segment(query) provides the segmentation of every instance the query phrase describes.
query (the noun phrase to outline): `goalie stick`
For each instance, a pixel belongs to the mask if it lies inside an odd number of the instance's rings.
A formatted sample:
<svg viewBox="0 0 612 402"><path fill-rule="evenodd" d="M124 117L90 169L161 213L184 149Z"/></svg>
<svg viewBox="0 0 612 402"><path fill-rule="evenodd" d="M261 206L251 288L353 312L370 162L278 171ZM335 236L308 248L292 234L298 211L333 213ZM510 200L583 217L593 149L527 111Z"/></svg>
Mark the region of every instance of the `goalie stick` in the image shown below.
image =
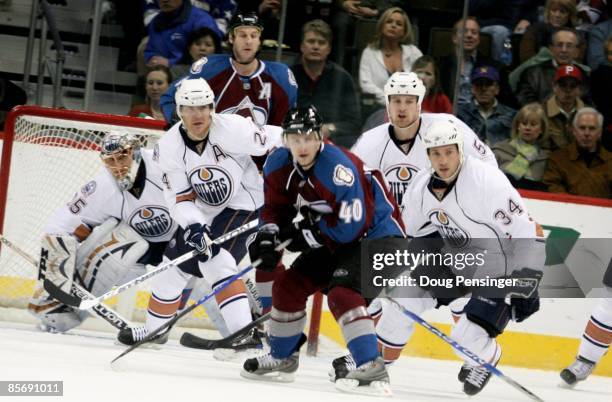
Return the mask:
<svg viewBox="0 0 612 402"><path fill-rule="evenodd" d="M95 303L91 308L96 314L116 328L120 330L131 326L131 324L112 309L99 303ZM39 265L38 261L29 254L14 244L1 234L0 235L0 242L1 242L34 266L38 268ZM77 297L84 298L94 299L94 296L78 285L73 282L72 285L71 290Z"/></svg>
<svg viewBox="0 0 612 402"><path fill-rule="evenodd" d="M143 344L147 343L156 338L159 333L170 331L176 322L206 301L213 297L252 269L255 268L262 263L262 259L258 259L236 274L230 277L224 281L216 288L212 292L198 300L198 301L182 311L165 323L151 332L144 338L140 341L129 347L123 352L111 361L111 365L119 359L129 353ZM291 241L290 239L283 242L276 247L275 248L276 251L282 251Z"/></svg>
<svg viewBox="0 0 612 402"><path fill-rule="evenodd" d="M452 347L468 357L478 365L483 367L516 389L525 394L534 401L540 402L544 402L542 399L514 380L504 374L498 369L468 349L464 347L437 328L426 321L416 314L408 310L393 300L389 299L407 316L437 336Z"/></svg>
<svg viewBox="0 0 612 402"><path fill-rule="evenodd" d="M211 350L219 348L230 347L233 342L245 335L252 329L266 321L270 318L270 313L266 313L232 334L224 338L218 339L206 339L187 332L183 333L180 339L180 344L186 347L207 350Z"/></svg>
<svg viewBox="0 0 612 402"><path fill-rule="evenodd" d="M147 268L152 268L152 270L128 282L108 291L102 295L89 300L84 300L76 296L70 295L63 291L55 284L49 280L45 280L44 285L47 292L62 303L72 306L80 310L87 310L92 306L121 293L130 288L134 287L168 269L173 266L178 265L192 258L197 255L197 251L193 250L180 256L173 260L163 263L156 267L147 264ZM251 229L255 228L258 224L258 219L254 219L248 223L228 232L212 241L215 244L221 244Z"/></svg>

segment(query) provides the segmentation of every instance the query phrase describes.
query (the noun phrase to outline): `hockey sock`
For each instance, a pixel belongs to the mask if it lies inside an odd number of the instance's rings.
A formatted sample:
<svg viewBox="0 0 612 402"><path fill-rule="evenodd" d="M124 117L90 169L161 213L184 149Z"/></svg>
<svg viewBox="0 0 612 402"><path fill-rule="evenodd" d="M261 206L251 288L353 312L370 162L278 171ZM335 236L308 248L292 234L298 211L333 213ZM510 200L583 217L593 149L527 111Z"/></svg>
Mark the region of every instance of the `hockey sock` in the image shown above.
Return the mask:
<svg viewBox="0 0 612 402"><path fill-rule="evenodd" d="M176 267L173 267L157 276L151 286L151 296L147 310L147 317L145 327L150 332L162 325L169 320L174 317L179 307L183 290L188 282L190 275L184 273Z"/></svg>
<svg viewBox="0 0 612 402"><path fill-rule="evenodd" d="M280 261L273 272L268 272L257 270L255 274L255 278L256 284L260 299L262 307L262 315L267 313L271 311L272 305L272 289L275 277L280 272L285 271L285 267Z"/></svg>
<svg viewBox="0 0 612 402"><path fill-rule="evenodd" d="M149 333L161 326L166 322L174 317L178 308L180 303L181 295L168 299L164 299L158 296L154 293L152 293L147 310L147 315L145 327Z"/></svg>
<svg viewBox="0 0 612 402"><path fill-rule="evenodd" d="M357 366L376 359L379 355L378 351L377 342L373 320L368 313L365 306L365 301L361 295L353 290L348 288L337 286L332 289L328 294L328 304L331 311L341 328L344 338Z"/></svg>
<svg viewBox="0 0 612 402"><path fill-rule="evenodd" d="M302 335L302 332L305 326L307 317L305 310L294 312L286 312L278 310L272 306L271 315L271 319L269 325L269 340L271 348L271 353L273 357L282 359L290 356L295 350Z"/></svg>
<svg viewBox="0 0 612 402"><path fill-rule="evenodd" d="M451 337L464 347L477 355L491 364L495 365L501 356L501 348L497 343L495 339L490 337L486 330L479 325L469 320L466 315L463 315L452 330ZM455 349L457 356L464 360L468 365L473 366L474 362L469 358Z"/></svg>
<svg viewBox="0 0 612 402"><path fill-rule="evenodd" d="M252 320L250 307L245 286L241 279L238 279L217 294L216 298L221 314L230 333L237 331L249 323ZM217 286L222 284L225 278L213 285L213 289Z"/></svg>
<svg viewBox="0 0 612 402"><path fill-rule="evenodd" d="M578 354L580 356L595 363L599 361L603 355L607 352L612 341L612 298L601 299L593 312L583 334Z"/></svg>

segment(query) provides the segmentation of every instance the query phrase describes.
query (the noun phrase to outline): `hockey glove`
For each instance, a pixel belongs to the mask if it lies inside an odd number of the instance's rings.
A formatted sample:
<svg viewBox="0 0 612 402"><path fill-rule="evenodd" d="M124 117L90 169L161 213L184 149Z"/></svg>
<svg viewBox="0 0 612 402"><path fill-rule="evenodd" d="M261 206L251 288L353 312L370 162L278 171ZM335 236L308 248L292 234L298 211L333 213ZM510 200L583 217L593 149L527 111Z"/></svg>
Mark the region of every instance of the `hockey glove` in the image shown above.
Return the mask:
<svg viewBox="0 0 612 402"><path fill-rule="evenodd" d="M291 243L287 247L288 250L294 252L302 252L311 249L321 248L324 244L324 240L319 230L318 222L314 222L308 219L304 219L296 223L292 223L282 228L279 235L281 242L291 239Z"/></svg>
<svg viewBox="0 0 612 402"><path fill-rule="evenodd" d="M184 239L186 244L197 251L198 255L197 257L200 262L205 262L219 253L219 246L213 243L212 242L209 237L210 232L207 225L202 225L198 223L195 223L188 226L184 233Z"/></svg>
<svg viewBox="0 0 612 402"><path fill-rule="evenodd" d="M542 272L528 268L524 268L519 271L513 272L510 278L515 279L515 283L511 291L508 295L511 300L505 302L511 306L511 316L514 321L521 322L539 310L540 304L539 300L538 287L542 276Z"/></svg>
<svg viewBox="0 0 612 402"><path fill-rule="evenodd" d="M275 247L279 245L278 234L279 230L277 224L266 224L260 228L258 232L250 235L247 241L247 246L251 263L261 258L262 262L255 268L267 272L273 272L281 257L281 252L275 250Z"/></svg>

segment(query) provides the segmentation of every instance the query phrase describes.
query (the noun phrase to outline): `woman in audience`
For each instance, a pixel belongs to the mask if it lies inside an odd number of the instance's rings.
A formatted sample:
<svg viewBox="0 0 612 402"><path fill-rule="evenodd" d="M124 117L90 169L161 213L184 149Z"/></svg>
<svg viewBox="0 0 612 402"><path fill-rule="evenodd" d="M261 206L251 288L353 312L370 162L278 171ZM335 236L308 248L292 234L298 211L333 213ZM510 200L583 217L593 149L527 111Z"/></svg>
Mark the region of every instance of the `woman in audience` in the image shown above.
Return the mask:
<svg viewBox="0 0 612 402"><path fill-rule="evenodd" d="M163 65L156 65L149 68L145 77L145 87L146 95L144 104L133 105L128 115L136 117L151 117L157 120L164 120L164 117L159 105L160 97L168 88L173 79L169 68Z"/></svg>
<svg viewBox="0 0 612 402"><path fill-rule="evenodd" d="M400 7L391 7L382 14L378 21L373 41L365 48L362 54L359 69L360 86L363 93L373 95L379 104L385 105L383 88L390 75L398 71L410 71L415 60L423 54L416 46L411 44L413 40L413 33L412 26L406 13Z"/></svg>
<svg viewBox="0 0 612 402"><path fill-rule="evenodd" d="M535 190L546 191L546 186L542 183L542 179L550 152L542 149L537 143L538 138L546 132L547 126L546 117L543 107L537 103L530 103L521 108L513 120L511 131L511 138L497 143L492 148L501 169L506 175L514 187Z"/></svg>
<svg viewBox="0 0 612 402"><path fill-rule="evenodd" d="M415 61L412 67L412 71L416 73L426 87L427 91L421 107L423 112L434 113L452 113L452 104L449 98L443 91L438 79L439 74L435 60L432 56L424 55Z"/></svg>
<svg viewBox="0 0 612 402"><path fill-rule="evenodd" d="M186 48L183 54L183 58L169 69L175 79L177 79L187 75L192 64L197 60L201 58L221 51L221 45L218 37L213 30L207 27L202 27L190 33L187 42Z"/></svg>
<svg viewBox="0 0 612 402"><path fill-rule="evenodd" d="M576 0L547 0L544 13L544 22L539 22L529 25L521 40L519 57L521 63L536 55L541 47L549 44L551 36L555 29L562 27L575 27L577 20Z"/></svg>

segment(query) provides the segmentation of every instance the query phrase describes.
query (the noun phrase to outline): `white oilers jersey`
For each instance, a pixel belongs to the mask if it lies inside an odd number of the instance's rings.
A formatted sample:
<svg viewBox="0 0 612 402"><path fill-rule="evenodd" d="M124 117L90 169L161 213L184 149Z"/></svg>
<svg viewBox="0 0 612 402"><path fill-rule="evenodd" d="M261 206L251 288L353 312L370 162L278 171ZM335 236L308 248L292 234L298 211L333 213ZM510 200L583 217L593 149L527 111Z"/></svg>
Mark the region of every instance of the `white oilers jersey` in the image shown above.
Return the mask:
<svg viewBox="0 0 612 402"><path fill-rule="evenodd" d="M463 252L467 250L486 250L488 265L482 271L497 270L488 274L504 274L510 270L537 265L534 261L524 261L512 263L508 261L516 254L510 247L531 247L534 240L543 241L543 234L540 226L530 218L521 197L501 171L471 156L467 156L454 184L441 201L428 188L432 177L427 171L420 172L414 179L409 190L404 197L404 208L402 214L407 234L411 236L417 235L420 228L429 223L435 227L449 249ZM515 241L518 239L533 239L526 241Z"/></svg>
<svg viewBox="0 0 612 402"><path fill-rule="evenodd" d="M464 154L473 156L484 161L493 166L498 167L494 155L487 145L483 143L471 129L460 120L453 115L437 113L421 113L420 126L411 148L407 154L393 141L390 130L391 124L387 123L374 128L362 134L351 150L364 161L367 166L381 170L385 177L392 193L397 201L398 205L402 206L403 197L417 173L422 170L427 170L431 166L420 136L427 131L433 122L440 121L451 121L462 131L464 138Z"/></svg>
<svg viewBox="0 0 612 402"><path fill-rule="evenodd" d="M173 216L183 228L194 223L210 224L216 215L226 208L253 211L263 206L263 180L251 156L263 156L270 150L281 145L282 127L270 126L257 127L250 118L229 114L214 114L207 140L197 145L188 139L179 122L173 126L162 138L155 148L162 170L167 174L169 190L175 195L176 203L173 209Z"/></svg>
<svg viewBox="0 0 612 402"><path fill-rule="evenodd" d="M141 150L146 175L142 180L144 186L139 198L128 191L122 191L118 186L116 181L107 169L103 168L93 180L86 184L77 192L69 203L56 211L47 225L46 233L58 234L63 233L74 233L77 228L83 224L91 228L99 225L112 217L129 224L139 235L149 242L163 242L171 239L177 227L176 222L171 218L170 209L164 195L164 187L161 170L157 162L153 161L153 154L151 150Z"/></svg>

